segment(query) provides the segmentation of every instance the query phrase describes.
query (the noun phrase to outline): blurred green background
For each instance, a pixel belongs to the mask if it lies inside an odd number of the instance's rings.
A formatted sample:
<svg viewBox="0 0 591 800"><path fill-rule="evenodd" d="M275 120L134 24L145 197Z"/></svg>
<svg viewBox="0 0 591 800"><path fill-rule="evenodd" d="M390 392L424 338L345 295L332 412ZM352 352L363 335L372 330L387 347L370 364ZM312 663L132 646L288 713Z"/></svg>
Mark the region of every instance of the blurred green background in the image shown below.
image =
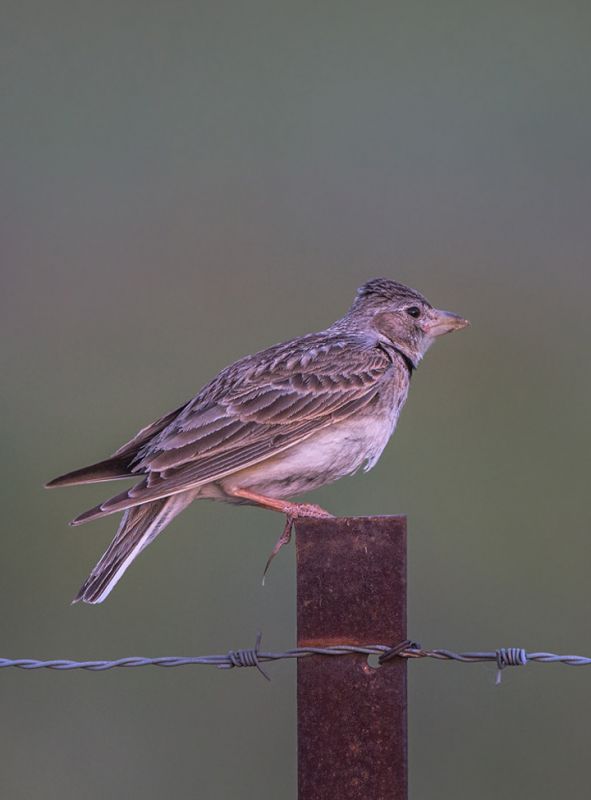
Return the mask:
<svg viewBox="0 0 591 800"><path fill-rule="evenodd" d="M470 317L474 327L433 347L417 375L396 435L375 470L308 496L340 515L406 512L409 516L409 634L426 646L473 650L510 646L591 654L589 571L589 354L591 147L589 4L582 2L156 3L3 1L0 32L2 99L1 151L3 516L0 577L0 656L104 658L127 655L203 654L251 645L259 628L270 650L294 645L294 551L282 551L263 590L260 569L283 524L273 513L204 503L190 508L136 563L103 607L69 606L70 599L111 538L116 519L73 530L66 521L110 492L108 486L43 492L45 479L109 454L143 425L187 398L229 361L277 341L323 327L346 310L359 283L379 274L408 282L436 304ZM253 671L144 670L101 673L1 672L0 793L5 798L296 798L295 667L278 663L270 686ZM410 664L411 799L587 796L591 672L558 665L506 670L501 687L494 687L495 667L420 662Z"/></svg>

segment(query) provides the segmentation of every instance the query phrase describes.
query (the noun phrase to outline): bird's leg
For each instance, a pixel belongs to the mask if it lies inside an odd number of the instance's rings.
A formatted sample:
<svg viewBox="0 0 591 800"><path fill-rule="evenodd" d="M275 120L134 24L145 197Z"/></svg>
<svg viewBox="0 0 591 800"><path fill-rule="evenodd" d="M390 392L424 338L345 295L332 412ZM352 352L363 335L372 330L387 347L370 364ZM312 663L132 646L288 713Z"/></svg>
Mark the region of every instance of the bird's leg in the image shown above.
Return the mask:
<svg viewBox="0 0 591 800"><path fill-rule="evenodd" d="M232 496L244 499L255 505L271 510L277 511L285 514L293 519L304 517L325 518L329 518L334 516L319 506L314 504L298 503L269 497L245 489L237 488L233 488L229 492Z"/></svg>
<svg viewBox="0 0 591 800"><path fill-rule="evenodd" d="M277 511L286 515L286 522L282 533L267 560L263 575L263 584L270 565L272 561L282 547L290 542L293 525L296 519L308 517L317 518L332 518L331 514L315 504L297 503L268 497L245 489L232 489L231 494L236 497L241 498L261 507Z"/></svg>

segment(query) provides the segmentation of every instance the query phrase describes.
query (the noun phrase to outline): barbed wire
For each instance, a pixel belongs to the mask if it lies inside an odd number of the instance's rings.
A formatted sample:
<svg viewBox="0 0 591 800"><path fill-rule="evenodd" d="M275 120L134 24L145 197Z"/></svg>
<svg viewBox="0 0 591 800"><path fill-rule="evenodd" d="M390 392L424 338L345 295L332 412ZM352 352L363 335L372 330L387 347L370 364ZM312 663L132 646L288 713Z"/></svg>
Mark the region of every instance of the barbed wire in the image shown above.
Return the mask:
<svg viewBox="0 0 591 800"><path fill-rule="evenodd" d="M447 649L425 649L408 639L394 646L381 644L363 646L351 645L341 645L302 647L277 653L260 650L262 634L258 634L254 648L231 650L226 653L201 656L128 657L112 660L77 661L65 659L44 660L0 658L0 668L15 668L27 670L46 669L62 671L79 670L98 672L116 668L127 668L148 666L169 667L208 665L223 669L254 667L269 681L269 674L261 667L263 663L287 659L298 659L317 655L330 657L356 654L377 656L380 666L395 658L417 659L426 658L467 663L494 662L498 669L496 682L500 683L502 670L510 666L524 666L530 662L547 663L560 663L572 666L591 665L591 658L578 655L564 655L546 652L529 652L522 648L502 648L492 651L474 651L458 653Z"/></svg>

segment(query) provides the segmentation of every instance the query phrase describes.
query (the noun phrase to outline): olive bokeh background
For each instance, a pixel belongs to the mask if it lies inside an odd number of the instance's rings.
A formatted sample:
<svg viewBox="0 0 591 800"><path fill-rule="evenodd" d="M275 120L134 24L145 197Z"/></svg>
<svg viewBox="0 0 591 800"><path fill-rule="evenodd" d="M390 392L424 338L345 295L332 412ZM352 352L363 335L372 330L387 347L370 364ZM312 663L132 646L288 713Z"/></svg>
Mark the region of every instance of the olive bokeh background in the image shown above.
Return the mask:
<svg viewBox="0 0 591 800"><path fill-rule="evenodd" d="M294 639L294 548L282 551L263 590L261 567L282 526L281 518L263 511L203 503L190 508L144 553L102 607L70 606L68 602L111 538L116 518L73 530L65 522L109 493L109 486L43 492L45 479L107 455L144 424L188 398L226 363L284 338L324 327L347 308L359 283L379 274L408 282L436 304L471 318L471 329L438 342L419 369L395 438L373 471L308 496L338 514L409 514L409 634L426 646L473 650L509 646L590 654L589 356L591 148L589 4L581 2L183 2L5 2L0 29L2 69L2 184L1 393L3 501L0 585L0 656L102 658L126 655L204 654L252 644L257 629L270 649L291 647ZM1 671L0 792L6 798L296 798L294 664L278 663L270 686L253 671L197 669L114 671L102 674ZM421 662L410 664L411 799L584 796L588 791L590 672L559 665L506 670L501 687L494 686L495 667Z"/></svg>

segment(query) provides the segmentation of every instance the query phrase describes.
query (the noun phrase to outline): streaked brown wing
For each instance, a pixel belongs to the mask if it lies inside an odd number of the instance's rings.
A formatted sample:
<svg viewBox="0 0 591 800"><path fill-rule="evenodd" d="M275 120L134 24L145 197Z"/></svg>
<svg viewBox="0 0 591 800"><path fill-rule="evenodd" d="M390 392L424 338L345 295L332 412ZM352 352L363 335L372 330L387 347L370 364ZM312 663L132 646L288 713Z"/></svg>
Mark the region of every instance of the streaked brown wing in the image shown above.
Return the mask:
<svg viewBox="0 0 591 800"><path fill-rule="evenodd" d="M130 440L119 448L113 453L113 457L123 457L132 455L138 452L139 449L152 439L178 417L181 412L185 409L188 404L187 402L176 409L166 414L143 428Z"/></svg>
<svg viewBox="0 0 591 800"><path fill-rule="evenodd" d="M376 399L381 379L392 364L388 355L373 343L350 335L316 334L283 344L237 362L223 371L160 432L141 448L133 465L133 472L148 474L138 485L102 504L101 510L107 513L153 500L213 481L262 461L302 441L319 430L347 417Z"/></svg>

